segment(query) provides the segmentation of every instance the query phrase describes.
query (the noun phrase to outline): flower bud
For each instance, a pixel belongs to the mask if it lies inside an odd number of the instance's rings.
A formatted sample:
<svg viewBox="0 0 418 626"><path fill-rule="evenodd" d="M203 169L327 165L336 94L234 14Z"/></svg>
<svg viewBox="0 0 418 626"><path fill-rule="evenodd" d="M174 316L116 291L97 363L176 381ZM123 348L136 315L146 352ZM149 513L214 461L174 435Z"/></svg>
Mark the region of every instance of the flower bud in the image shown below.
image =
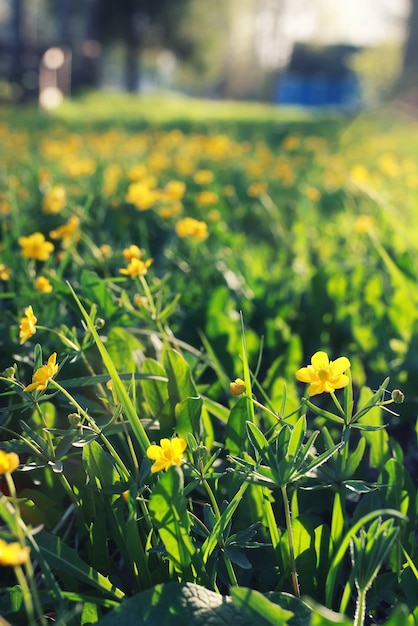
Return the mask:
<svg viewBox="0 0 418 626"><path fill-rule="evenodd" d="M236 381L230 383L230 390L233 395L238 396L244 394L246 391L246 387L245 383L242 379L238 378L234 380Z"/></svg>
<svg viewBox="0 0 418 626"><path fill-rule="evenodd" d="M81 422L81 418L79 414L76 413L72 413L68 415L68 420L71 426L79 426Z"/></svg>
<svg viewBox="0 0 418 626"><path fill-rule="evenodd" d="M403 392L398 389L396 389L392 391L392 396L391 394L392 400L393 402L399 404L404 402L405 397Z"/></svg>
<svg viewBox="0 0 418 626"><path fill-rule="evenodd" d="M11 367L7 367L2 373L2 376L6 378L13 379L15 374L15 366L9 366Z"/></svg>
<svg viewBox="0 0 418 626"><path fill-rule="evenodd" d="M102 318L97 318L95 321L95 325L96 329L101 330L105 325L105 320Z"/></svg>

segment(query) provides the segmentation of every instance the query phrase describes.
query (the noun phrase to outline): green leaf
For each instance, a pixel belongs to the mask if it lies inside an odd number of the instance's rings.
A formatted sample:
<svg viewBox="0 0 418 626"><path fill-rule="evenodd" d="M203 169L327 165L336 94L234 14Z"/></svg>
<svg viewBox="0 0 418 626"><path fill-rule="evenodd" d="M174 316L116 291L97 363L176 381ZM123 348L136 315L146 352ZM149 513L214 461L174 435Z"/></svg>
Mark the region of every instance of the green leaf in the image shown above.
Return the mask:
<svg viewBox="0 0 418 626"><path fill-rule="evenodd" d="M144 349L143 345L134 335L123 328L113 327L109 332L107 337L106 346L108 352L116 368L120 371L133 373L137 370L139 358L135 355L141 356Z"/></svg>
<svg viewBox="0 0 418 626"><path fill-rule="evenodd" d="M168 380L168 393L171 406L174 414L175 405L188 397L197 397L198 394L192 380L189 365L181 355L173 349L169 349L164 353L163 364L167 374Z"/></svg>
<svg viewBox="0 0 418 626"><path fill-rule="evenodd" d="M114 486L116 483L121 481L120 475L116 469L112 457L106 452L102 448L99 443L95 441L91 441L89 444L83 447L82 458L86 465L86 470L90 480L91 484L95 485L98 490L102 490L110 486Z"/></svg>
<svg viewBox="0 0 418 626"><path fill-rule="evenodd" d="M147 590L125 601L98 622L96 626L148 626L160 624L167 626L232 626L255 626L253 620L247 617L234 603L231 597L223 596L197 584L170 582Z"/></svg>
<svg viewBox="0 0 418 626"><path fill-rule="evenodd" d="M270 466L273 470L277 466L277 462L271 453L269 444L263 433L261 431L253 422L247 421L246 423L247 433L251 443L254 449L259 456L264 462L268 466Z"/></svg>
<svg viewBox="0 0 418 626"><path fill-rule="evenodd" d="M246 397L242 397L235 403L230 412L226 429L226 434L225 447L232 454L240 454L245 447L245 443L247 439L246 422L248 414L248 403L250 400Z"/></svg>
<svg viewBox="0 0 418 626"><path fill-rule="evenodd" d="M321 605L310 598L306 598L305 601L312 611L311 616L310 626L353 626L353 622L350 618L335 612L326 607ZM395 625L399 626L399 624Z"/></svg>
<svg viewBox="0 0 418 626"><path fill-rule="evenodd" d="M345 463L344 474L345 478L350 478L354 474L358 467L363 457L365 450L366 444L366 440L361 437L355 450L351 450L349 455L348 455Z"/></svg>
<svg viewBox="0 0 418 626"><path fill-rule="evenodd" d="M184 482L182 470L173 465L168 471L161 475L160 479L154 488L149 500L149 510L153 523L158 530L169 559L179 571L186 570L191 562L195 549L190 537L190 523L187 508L187 502L183 492Z"/></svg>
<svg viewBox="0 0 418 626"><path fill-rule="evenodd" d="M365 515L359 520L347 531L342 540L337 551L334 556L327 576L326 585L326 605L331 607L334 596L335 588L338 581L340 581L340 573L343 559L352 538L367 522L384 515L396 517L406 521L409 519L398 511L393 509L378 509Z"/></svg>
<svg viewBox="0 0 418 626"><path fill-rule="evenodd" d="M154 416L160 420L160 417L168 407L168 392L166 374L164 369L159 362L150 358L146 358L143 364L142 371L146 374L158 376L165 380L150 379L142 382L142 388L145 399L149 406Z"/></svg>
<svg viewBox="0 0 418 626"><path fill-rule="evenodd" d="M306 433L306 418L303 414L298 420L294 426L293 430L292 430L288 445L286 456L289 456L295 458L297 457L300 451L301 446Z"/></svg>
<svg viewBox="0 0 418 626"><path fill-rule="evenodd" d="M203 401L200 397L188 397L178 403L175 408L176 422L176 433L181 437L185 438L188 433L192 433L200 440L203 435L203 426L201 418Z"/></svg>
<svg viewBox="0 0 418 626"><path fill-rule="evenodd" d="M288 622L293 616L293 612L282 608L275 603L271 601L259 592L245 587L232 587L230 591L233 602L240 610L240 611L250 619L253 626L287 626Z"/></svg>
<svg viewBox="0 0 418 626"><path fill-rule="evenodd" d="M130 424L144 455L150 444L150 442L132 401L128 394L116 368L100 337L94 324L91 318L73 289L69 283L67 283L76 302L82 314L88 329L92 336L102 358L104 364L112 380L115 392L123 408L124 413Z"/></svg>
<svg viewBox="0 0 418 626"><path fill-rule="evenodd" d="M36 541L44 557L52 568L65 573L86 584L115 599L120 599L124 597L124 593L114 585L113 585L109 579L95 570L81 559L78 555L77 551L66 546L58 537L42 531L36 535Z"/></svg>

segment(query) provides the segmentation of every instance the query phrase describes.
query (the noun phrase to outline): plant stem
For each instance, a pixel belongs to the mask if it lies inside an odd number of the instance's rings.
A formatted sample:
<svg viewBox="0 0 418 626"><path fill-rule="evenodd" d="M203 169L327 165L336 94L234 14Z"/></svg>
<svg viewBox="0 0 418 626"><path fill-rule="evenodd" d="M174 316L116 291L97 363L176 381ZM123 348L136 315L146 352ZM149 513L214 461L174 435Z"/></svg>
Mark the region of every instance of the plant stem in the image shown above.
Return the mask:
<svg viewBox="0 0 418 626"><path fill-rule="evenodd" d="M116 463L121 472L122 477L127 481L130 477L129 472L117 452L104 434L94 421L88 414L65 389L59 383L52 379L49 382L62 393L86 420L95 433L102 439Z"/></svg>
<svg viewBox="0 0 418 626"><path fill-rule="evenodd" d="M291 517L287 493L286 485L282 485L281 489L284 507L286 526L288 534L289 555L291 574L294 593L296 597L300 598L300 591L296 566L294 551L293 535L292 528Z"/></svg>
<svg viewBox="0 0 418 626"><path fill-rule="evenodd" d="M17 579L22 591L26 611L29 621L29 626L36 625L35 614L35 606L42 626L46 626L46 622L43 616L34 577L34 573L30 557L25 564L26 577L21 566L15 564L14 571ZM20 510L18 506L17 495L13 478L10 473L6 472L5 476L17 523L15 529L20 546L24 549L27 545L21 523Z"/></svg>
<svg viewBox="0 0 418 626"><path fill-rule="evenodd" d="M358 588L358 594L354 619L354 626L363 626L366 610L366 590L362 590Z"/></svg>

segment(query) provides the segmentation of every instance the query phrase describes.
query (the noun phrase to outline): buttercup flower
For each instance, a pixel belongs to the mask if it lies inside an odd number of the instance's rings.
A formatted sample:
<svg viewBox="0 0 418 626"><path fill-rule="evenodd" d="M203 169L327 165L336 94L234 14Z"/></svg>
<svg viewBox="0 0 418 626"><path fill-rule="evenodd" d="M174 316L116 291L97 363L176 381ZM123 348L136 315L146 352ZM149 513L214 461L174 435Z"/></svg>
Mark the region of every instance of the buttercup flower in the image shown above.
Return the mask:
<svg viewBox="0 0 418 626"><path fill-rule="evenodd" d="M2 263L0 263L0 280L7 281L9 280L11 272L11 270L9 267Z"/></svg>
<svg viewBox="0 0 418 626"><path fill-rule="evenodd" d="M31 337L36 333L36 327L37 319L33 312L32 306L27 306L24 311L24 315L21 319L19 328L20 330L19 336L20 340L20 344L24 343Z"/></svg>
<svg viewBox="0 0 418 626"><path fill-rule="evenodd" d="M167 438L160 439L160 445L153 444L148 448L146 453L148 458L155 461L151 467L151 472L155 473L162 470L168 470L173 464L180 466L182 462L182 455L186 448L187 444L184 439L175 437L171 440Z"/></svg>
<svg viewBox="0 0 418 626"><path fill-rule="evenodd" d="M175 226L175 230L177 235L181 238L190 237L198 241L202 241L208 237L208 232L207 225L204 221L200 221L190 217L185 217L177 222Z"/></svg>
<svg viewBox="0 0 418 626"><path fill-rule="evenodd" d="M79 227L80 223L80 218L76 215L72 215L66 223L51 231L50 231L49 235L53 240L61 239L65 248L72 240L76 241L80 238L80 234L77 231Z"/></svg>
<svg viewBox="0 0 418 626"><path fill-rule="evenodd" d="M13 472L18 466L20 462L19 458L17 454L13 452L8 453L3 450L0 450L0 475Z"/></svg>
<svg viewBox="0 0 418 626"><path fill-rule="evenodd" d="M48 293L52 292L53 288L52 284L50 282L47 278L43 276L39 276L35 281L35 285L36 289L42 293Z"/></svg>
<svg viewBox="0 0 418 626"><path fill-rule="evenodd" d="M47 364L43 365L33 373L32 383L25 387L23 391L28 391L37 390L41 391L47 388L48 383L58 371L58 365L56 364L56 360L57 354L54 352L49 358Z"/></svg>
<svg viewBox="0 0 418 626"><path fill-rule="evenodd" d="M24 563L29 559L30 550L29 546L23 547L17 542L13 542L9 543L0 538L0 565L5 566L11 566L20 565Z"/></svg>
<svg viewBox="0 0 418 626"><path fill-rule="evenodd" d="M310 365L300 368L296 373L296 379L302 382L309 383L307 393L311 396L326 392L330 393L336 389L342 388L348 385L349 381L349 377L344 372L350 368L350 360L346 357L340 357L333 361L329 361L328 355L322 351L318 351L312 356Z"/></svg>
<svg viewBox="0 0 418 626"><path fill-rule="evenodd" d="M45 240L45 236L41 232L36 232L31 235L19 237L18 242L22 249L22 253L25 258L31 258L40 261L47 261L50 255L54 249L54 245L52 243Z"/></svg>
<svg viewBox="0 0 418 626"><path fill-rule="evenodd" d="M120 273L129 276L134 277L144 275L148 272L147 271L148 267L152 264L152 258L144 261L136 257L132 258L127 267L119 270Z"/></svg>
<svg viewBox="0 0 418 626"><path fill-rule="evenodd" d="M244 394L246 390L246 386L244 381L242 379L238 378L234 381L230 383L230 390L233 395L238 396Z"/></svg>
<svg viewBox="0 0 418 626"><path fill-rule="evenodd" d="M123 256L126 261L130 261L134 258L139 259L142 257L142 250L136 245L133 244L123 250Z"/></svg>
<svg viewBox="0 0 418 626"><path fill-rule="evenodd" d="M60 185L57 185L50 188L47 192L43 199L42 204L42 209L45 214L55 214L60 212L65 205L66 197L66 192L64 187Z"/></svg>

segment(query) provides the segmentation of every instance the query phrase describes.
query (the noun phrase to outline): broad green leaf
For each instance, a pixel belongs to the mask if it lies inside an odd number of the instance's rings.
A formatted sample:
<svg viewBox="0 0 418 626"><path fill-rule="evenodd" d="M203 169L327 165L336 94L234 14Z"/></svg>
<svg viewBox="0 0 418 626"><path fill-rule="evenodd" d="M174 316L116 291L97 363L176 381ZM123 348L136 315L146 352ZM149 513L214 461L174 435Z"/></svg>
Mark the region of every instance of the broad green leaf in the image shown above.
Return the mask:
<svg viewBox="0 0 418 626"><path fill-rule="evenodd" d="M80 558L76 550L65 545L58 537L42 531L36 535L37 543L43 555L48 562L52 569L55 569L73 577L78 581L84 582L86 584L115 599L120 599L124 597L124 593L114 585L113 585L109 579L98 572Z"/></svg>
<svg viewBox="0 0 418 626"><path fill-rule="evenodd" d="M292 527L294 551L296 566L299 578L300 588L304 594L313 595L315 591L313 578L312 574L315 570L316 565L315 542L315 538L312 523L307 516L302 515L292 520ZM284 536L287 541L288 536L287 531Z"/></svg>
<svg viewBox="0 0 418 626"><path fill-rule="evenodd" d="M98 306L101 316L105 318L111 317L118 309L118 307L114 301L109 287L104 280L100 278L94 273L87 270L82 270L80 281L80 292L91 302Z"/></svg>
<svg viewBox="0 0 418 626"><path fill-rule="evenodd" d="M173 412L177 403L188 397L198 397L197 391L192 380L189 365L181 355L173 349L169 349L164 354L163 363L168 379L168 391L169 399Z"/></svg>
<svg viewBox="0 0 418 626"><path fill-rule="evenodd" d="M310 598L306 598L306 604L311 608L311 620L309 626L353 626L353 621L348 617L339 613L337 613L326 607L321 605ZM399 626L399 624L395 625Z"/></svg>
<svg viewBox="0 0 418 626"><path fill-rule="evenodd" d="M245 447L245 443L247 439L246 421L248 416L248 403L251 401L246 397L242 397L235 403L230 412L227 424L226 431L225 448L232 454L240 454Z"/></svg>
<svg viewBox="0 0 418 626"><path fill-rule="evenodd" d="M156 376L161 378L161 380L154 379L144 380L142 383L142 388L145 399L149 406L154 416L158 419L160 419L162 414L167 410L168 404L168 392L166 374L164 369L159 362L150 358L148 358L144 361L142 369L143 373Z"/></svg>
<svg viewBox="0 0 418 626"><path fill-rule="evenodd" d="M288 622L293 616L293 612L282 608L273 602L272 602L259 592L245 587L232 587L230 591L233 602L239 608L242 613L252 620L253 626L287 626Z"/></svg>
<svg viewBox="0 0 418 626"><path fill-rule="evenodd" d="M203 438L203 426L201 418L203 400L199 397L188 397L176 404L175 410L176 420L176 433L181 437L185 438L188 433L192 433L200 440Z"/></svg>
<svg viewBox="0 0 418 626"><path fill-rule="evenodd" d="M323 524L314 528L314 539L316 558L315 576L316 580L316 590L315 597L320 598L322 602L325 601L325 582L329 567L333 549L333 543L329 527L325 524Z"/></svg>
<svg viewBox="0 0 418 626"><path fill-rule="evenodd" d="M116 469L113 459L106 451L105 452L97 441L93 441L83 447L82 457L86 465L86 470L90 480L91 484L95 485L98 490L102 490L107 487L112 486L121 481L120 475Z"/></svg>
<svg viewBox="0 0 418 626"><path fill-rule="evenodd" d="M142 355L144 348L143 344L134 335L123 328L113 327L108 334L106 344L107 351L115 366L119 371L133 373L138 369L139 359L138 357Z"/></svg>
<svg viewBox="0 0 418 626"><path fill-rule="evenodd" d="M197 584L170 582L147 590L125 601L98 622L96 626L150 626L160 624L164 626L232 626L256 626L253 620L244 615L240 609L236 607L231 597L222 595Z"/></svg>
<svg viewBox="0 0 418 626"><path fill-rule="evenodd" d="M183 492L184 482L182 470L173 465L168 471L161 475L160 479L153 489L149 502L149 510L153 523L158 530L165 549L170 560L179 571L186 570L192 561L192 556L196 550L190 538L190 523L187 508L187 502Z"/></svg>

